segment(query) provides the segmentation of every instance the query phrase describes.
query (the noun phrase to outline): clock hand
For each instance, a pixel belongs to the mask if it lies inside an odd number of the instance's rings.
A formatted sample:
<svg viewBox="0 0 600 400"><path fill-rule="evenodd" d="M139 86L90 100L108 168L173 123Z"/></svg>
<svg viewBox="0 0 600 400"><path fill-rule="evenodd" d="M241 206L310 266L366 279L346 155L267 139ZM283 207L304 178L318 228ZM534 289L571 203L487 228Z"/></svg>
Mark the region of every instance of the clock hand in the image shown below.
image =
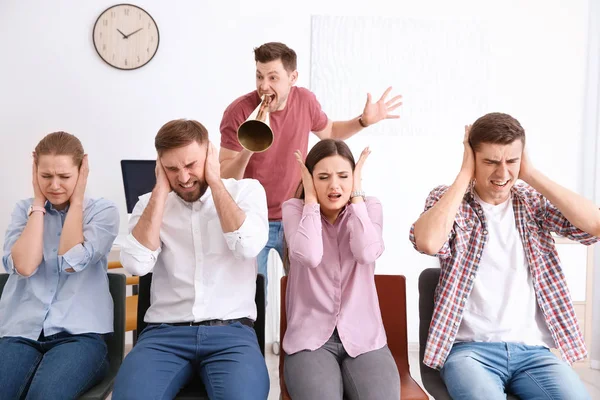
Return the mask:
<svg viewBox="0 0 600 400"><path fill-rule="evenodd" d="M127 37L127 35L126 35L121 31L118 29L117 30L123 37L125 40Z"/></svg>
<svg viewBox="0 0 600 400"><path fill-rule="evenodd" d="M139 28L139 29L125 36L125 38L128 38L132 35L138 32L144 28Z"/></svg>

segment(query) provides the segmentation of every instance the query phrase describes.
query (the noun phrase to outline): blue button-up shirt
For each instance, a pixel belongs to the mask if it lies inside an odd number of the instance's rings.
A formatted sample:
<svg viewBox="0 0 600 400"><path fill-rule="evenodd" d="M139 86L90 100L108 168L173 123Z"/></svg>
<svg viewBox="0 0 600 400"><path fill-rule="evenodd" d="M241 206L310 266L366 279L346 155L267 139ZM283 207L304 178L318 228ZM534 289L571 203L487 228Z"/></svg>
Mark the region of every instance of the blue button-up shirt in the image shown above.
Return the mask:
<svg viewBox="0 0 600 400"><path fill-rule="evenodd" d="M30 277L21 276L14 267L11 250L25 228L28 218L28 209L34 199L23 200L17 203L11 217L11 221L5 236L3 262L4 267L10 276L0 299L0 337L9 336L18 336L37 340L43 330L45 337L64 331L73 334L90 333L109 333L113 331L113 302L109 290L107 272L107 256L118 233L119 225L119 213L115 204L105 199L93 199L85 198L83 210L83 230L84 242L73 247L62 256L58 255L59 243L68 209L56 210L50 202L46 202L45 208L43 240L43 258L41 263ZM70 268L75 272L67 272Z"/></svg>

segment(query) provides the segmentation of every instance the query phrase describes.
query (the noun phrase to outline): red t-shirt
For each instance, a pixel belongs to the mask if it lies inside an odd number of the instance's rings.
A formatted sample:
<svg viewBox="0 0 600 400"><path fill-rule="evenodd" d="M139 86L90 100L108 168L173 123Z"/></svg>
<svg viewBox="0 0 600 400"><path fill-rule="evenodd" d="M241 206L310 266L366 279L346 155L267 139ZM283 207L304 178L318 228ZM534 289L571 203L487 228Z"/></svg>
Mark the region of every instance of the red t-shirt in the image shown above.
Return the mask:
<svg viewBox="0 0 600 400"><path fill-rule="evenodd" d="M274 140L272 146L267 150L261 153L254 153L250 159L245 171L244 178L256 178L266 190L269 215L269 220L280 220L282 203L292 197L300 182L301 178L299 166L293 154L295 150L300 150L305 159L308 148L308 140L310 132L317 132L325 129L328 121L327 115L322 111L321 106L312 92L304 88L293 86L290 91L285 108L269 114L270 126L274 134ZM243 150L237 139L237 129L259 105L260 99L257 92L253 91L236 99L225 111L220 125L221 137L221 147L235 151Z"/></svg>

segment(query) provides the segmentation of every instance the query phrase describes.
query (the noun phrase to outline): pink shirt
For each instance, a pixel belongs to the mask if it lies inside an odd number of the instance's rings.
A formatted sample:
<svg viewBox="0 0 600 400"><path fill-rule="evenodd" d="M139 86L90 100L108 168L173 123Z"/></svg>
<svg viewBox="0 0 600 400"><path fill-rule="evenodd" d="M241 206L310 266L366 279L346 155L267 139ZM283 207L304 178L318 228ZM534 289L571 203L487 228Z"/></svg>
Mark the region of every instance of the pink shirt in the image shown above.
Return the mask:
<svg viewBox="0 0 600 400"><path fill-rule="evenodd" d="M284 109L269 114L270 126L274 134L274 141L271 147L264 152L253 154L245 170L244 178L250 178L257 179L265 189L267 197L269 220L281 220L281 204L293 196L300 182L300 171L299 166L293 154L295 150L300 150L305 158L308 147L308 140L310 132L319 132L327 126L328 119L313 93L307 89L293 86L291 89ZM237 139L237 129L248 117L261 101L257 93L253 91L235 100L225 111L220 125L221 137L221 147L235 151L243 150Z"/></svg>
<svg viewBox="0 0 600 400"><path fill-rule="evenodd" d="M375 260L383 253L384 247L382 235L382 205L376 198L369 198L363 203L349 204L339 215L333 226L321 215L319 204L305 205L302 199L287 200L282 206L284 231L289 251L290 264L286 297L287 328L282 345L288 355L304 350L317 350L328 340L336 327L345 350L352 357L381 348L386 344L386 337L380 311L374 278Z"/></svg>

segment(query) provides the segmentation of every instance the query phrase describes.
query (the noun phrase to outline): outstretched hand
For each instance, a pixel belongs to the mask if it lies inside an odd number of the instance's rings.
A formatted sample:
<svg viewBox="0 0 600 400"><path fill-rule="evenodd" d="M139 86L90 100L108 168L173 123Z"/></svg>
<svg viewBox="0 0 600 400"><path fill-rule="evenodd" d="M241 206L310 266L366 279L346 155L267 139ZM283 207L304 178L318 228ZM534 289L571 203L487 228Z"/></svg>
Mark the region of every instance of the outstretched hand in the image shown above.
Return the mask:
<svg viewBox="0 0 600 400"><path fill-rule="evenodd" d="M396 114L390 114L404 103L401 102L402 95L395 96L389 100L386 99L393 87L388 87L388 88L377 102L373 103L372 98L370 93L367 94L367 99L362 116L362 123L367 126L377 123L384 119L396 119L401 117Z"/></svg>

